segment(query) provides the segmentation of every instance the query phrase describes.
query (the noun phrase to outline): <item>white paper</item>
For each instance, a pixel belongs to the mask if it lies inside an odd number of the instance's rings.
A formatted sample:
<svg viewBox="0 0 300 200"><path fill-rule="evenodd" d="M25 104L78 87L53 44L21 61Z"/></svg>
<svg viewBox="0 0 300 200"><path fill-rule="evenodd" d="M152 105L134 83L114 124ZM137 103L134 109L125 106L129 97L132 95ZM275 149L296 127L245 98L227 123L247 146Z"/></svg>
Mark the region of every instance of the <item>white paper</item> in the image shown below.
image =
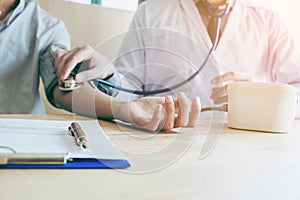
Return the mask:
<svg viewBox="0 0 300 200"><path fill-rule="evenodd" d="M83 149L77 145L74 136L69 135L68 128L73 121L43 120L17 119L0 119L0 146L6 146L12 148L18 153L70 153L70 158L82 158L113 159L120 159L127 160L124 156L114 145L109 139L97 121L98 120L84 120L76 121L82 128L86 135L88 140L88 148ZM7 150L0 148L0 153L4 151L7 153Z"/></svg>

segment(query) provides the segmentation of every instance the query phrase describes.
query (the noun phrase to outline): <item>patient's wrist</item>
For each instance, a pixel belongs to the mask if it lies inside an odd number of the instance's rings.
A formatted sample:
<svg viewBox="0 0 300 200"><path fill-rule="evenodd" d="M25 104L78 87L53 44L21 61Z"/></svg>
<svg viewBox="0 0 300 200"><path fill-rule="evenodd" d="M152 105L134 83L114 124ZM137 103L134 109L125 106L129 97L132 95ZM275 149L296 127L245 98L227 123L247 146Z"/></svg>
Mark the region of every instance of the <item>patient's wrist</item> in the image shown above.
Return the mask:
<svg viewBox="0 0 300 200"><path fill-rule="evenodd" d="M119 120L126 122L131 122L130 114L129 110L130 102L117 101L112 104L112 117Z"/></svg>

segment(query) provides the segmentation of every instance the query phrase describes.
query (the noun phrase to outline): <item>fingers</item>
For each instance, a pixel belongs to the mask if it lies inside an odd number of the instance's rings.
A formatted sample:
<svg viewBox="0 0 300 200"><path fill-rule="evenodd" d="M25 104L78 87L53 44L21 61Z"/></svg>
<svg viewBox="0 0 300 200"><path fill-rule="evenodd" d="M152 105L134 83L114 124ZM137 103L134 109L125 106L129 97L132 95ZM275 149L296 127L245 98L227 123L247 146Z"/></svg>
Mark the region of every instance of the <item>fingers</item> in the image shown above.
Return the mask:
<svg viewBox="0 0 300 200"><path fill-rule="evenodd" d="M214 104L222 104L227 102L227 85L223 86L225 87L216 87L212 88L212 93L210 97L213 100Z"/></svg>
<svg viewBox="0 0 300 200"><path fill-rule="evenodd" d="M216 77L211 80L211 84L218 85L219 85L225 82L230 81L249 81L253 79L254 78L250 75L246 73L240 72L229 72L224 74L220 76L218 76Z"/></svg>
<svg viewBox="0 0 300 200"><path fill-rule="evenodd" d="M169 130L178 127L193 127L198 125L201 109L201 105L199 97L194 98L192 104L190 103L190 99L185 96L184 93L179 93L177 99L173 99L171 96L163 97L147 97L141 98L136 101L132 102L132 106L130 108L131 112L131 117L130 121L136 125L151 131L164 130ZM151 114L153 110L153 114L149 115L149 111Z"/></svg>
<svg viewBox="0 0 300 200"><path fill-rule="evenodd" d="M124 106L124 101L120 109L120 115L119 119L129 122L137 126L151 131L155 131L162 127L164 123L165 115L163 106L165 103L165 98L163 97L145 97L135 100L136 101L131 101Z"/></svg>
<svg viewBox="0 0 300 200"><path fill-rule="evenodd" d="M67 78L78 63L87 60L91 58L91 55L94 50L90 46L86 45L82 47L78 47L68 52L63 52L62 50L58 50L55 54L55 64L57 68L57 75L59 79L60 83L61 82Z"/></svg>
<svg viewBox="0 0 300 200"><path fill-rule="evenodd" d="M235 81L249 81L253 80L253 77L250 75L246 73L240 72L229 72L219 76L218 76L211 80L211 84L217 85L221 85L221 87L215 87L212 89L212 93L210 97L213 100L214 104L223 104L227 103L228 100L227 95L227 86L228 82Z"/></svg>
<svg viewBox="0 0 300 200"><path fill-rule="evenodd" d="M183 92L178 94L178 99L174 99L171 97L166 97L165 111L166 111L165 115L166 117L165 124L163 128L165 130L169 130L173 128L182 127L194 127L199 125L200 114L201 112L201 107L200 98L198 97L194 98L191 105L190 104L190 99L185 96ZM176 108L178 112L178 116L176 118Z"/></svg>
<svg viewBox="0 0 300 200"><path fill-rule="evenodd" d="M227 104L228 102L228 96L226 95L227 96L218 97L220 98L213 99L214 104Z"/></svg>
<svg viewBox="0 0 300 200"><path fill-rule="evenodd" d="M56 72L58 77L59 77L59 74L61 70L61 67L65 65L65 63L63 59L62 59L63 57L66 53L66 51L62 49L58 49L55 53L54 55L55 59ZM63 82L59 79L58 78L59 84L60 86L62 83Z"/></svg>
<svg viewBox="0 0 300 200"><path fill-rule="evenodd" d="M165 130L169 130L173 128L174 127L175 113L175 106L173 98L171 96L167 96L165 99L165 123L163 129Z"/></svg>
<svg viewBox="0 0 300 200"><path fill-rule="evenodd" d="M163 106L161 105L157 105L154 111L152 118L149 123L149 124L144 127L145 128L149 130L154 131L159 130L159 126L164 118Z"/></svg>
<svg viewBox="0 0 300 200"><path fill-rule="evenodd" d="M185 93L180 92L178 95L178 106L179 104L178 111L178 115L176 119L175 120L175 127L184 127L188 125L189 119L189 110L190 112L189 105L189 99L183 94Z"/></svg>
<svg viewBox="0 0 300 200"><path fill-rule="evenodd" d="M201 106L200 99L201 98L197 97L193 99L192 104L191 110L189 116L189 122L188 127L194 127L199 125L200 120Z"/></svg>
<svg viewBox="0 0 300 200"><path fill-rule="evenodd" d="M181 92L178 96L178 100L177 105L179 106L178 109L178 116L175 120L175 127L194 127L199 125L200 116L201 110L201 105L200 98L198 97L196 97L193 99L191 107L189 105L189 99L182 93Z"/></svg>
<svg viewBox="0 0 300 200"><path fill-rule="evenodd" d="M215 99L221 97L219 96L223 96L227 95L227 85L223 87L216 87L212 88L212 90L211 99Z"/></svg>

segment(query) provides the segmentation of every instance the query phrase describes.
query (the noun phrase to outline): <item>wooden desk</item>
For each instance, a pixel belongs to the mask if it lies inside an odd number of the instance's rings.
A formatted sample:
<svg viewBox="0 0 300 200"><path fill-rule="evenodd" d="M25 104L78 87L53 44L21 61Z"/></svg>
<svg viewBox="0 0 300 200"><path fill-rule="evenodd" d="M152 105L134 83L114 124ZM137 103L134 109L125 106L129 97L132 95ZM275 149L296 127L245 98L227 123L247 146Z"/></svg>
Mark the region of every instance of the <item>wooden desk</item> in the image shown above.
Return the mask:
<svg viewBox="0 0 300 200"><path fill-rule="evenodd" d="M202 144L205 140L205 124L203 123L195 134L195 129L181 129L179 134L151 134L118 126L112 123L101 121L103 127L115 144L127 154L133 167L126 170L0 170L0 200L12 200L21 199L36 200L69 199L73 200L90 199L134 199L138 200L167 199L235 200L261 200L271 199L300 200L299 186L300 182L300 121L296 120L290 133L286 134L275 134L251 132L229 129L225 126L220 137L211 153L204 159L200 160L199 157ZM47 119L70 119L70 116L44 116L2 115L1 117L19 117ZM152 154L156 157L150 156L146 157ZM173 147L168 149L169 145ZM147 170L152 172L146 173Z"/></svg>

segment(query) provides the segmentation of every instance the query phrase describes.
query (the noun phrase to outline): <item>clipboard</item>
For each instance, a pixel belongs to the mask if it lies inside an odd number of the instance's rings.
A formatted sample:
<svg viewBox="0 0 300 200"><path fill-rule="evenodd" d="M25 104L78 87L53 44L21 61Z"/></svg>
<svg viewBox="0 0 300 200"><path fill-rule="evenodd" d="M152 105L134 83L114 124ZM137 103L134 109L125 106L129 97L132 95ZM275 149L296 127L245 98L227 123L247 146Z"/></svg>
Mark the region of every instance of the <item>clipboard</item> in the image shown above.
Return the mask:
<svg viewBox="0 0 300 200"><path fill-rule="evenodd" d="M1 134L0 135L0 159L0 169L97 169L128 168L130 165L126 158L114 145L107 136L96 120L85 120L77 121L81 126L89 139L89 144L88 148L84 149L76 144L76 138L68 134L68 126L73 122L71 121L39 120L17 119L0 119ZM38 162L21 163L15 164L16 159L22 160L31 159ZM51 161L51 158L61 161L57 164L43 162L39 162L42 160ZM5 163L7 159L11 159L10 162Z"/></svg>
<svg viewBox="0 0 300 200"><path fill-rule="evenodd" d="M119 169L131 167L128 161L126 160L107 160L87 159L75 159L73 161L62 165L26 165L16 164L0 165L0 169Z"/></svg>

